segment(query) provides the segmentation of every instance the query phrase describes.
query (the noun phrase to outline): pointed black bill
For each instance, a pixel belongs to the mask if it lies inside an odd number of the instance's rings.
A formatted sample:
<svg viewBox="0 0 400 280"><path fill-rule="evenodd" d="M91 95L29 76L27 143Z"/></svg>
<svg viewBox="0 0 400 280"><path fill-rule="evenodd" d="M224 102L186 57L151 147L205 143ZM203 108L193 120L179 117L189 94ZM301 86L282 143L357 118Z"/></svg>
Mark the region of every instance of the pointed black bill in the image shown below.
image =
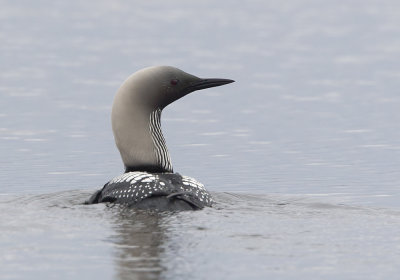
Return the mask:
<svg viewBox="0 0 400 280"><path fill-rule="evenodd" d="M208 79L202 79L198 82L190 86L190 91L194 91L208 88L220 86L234 82L234 80L228 79L210 78Z"/></svg>

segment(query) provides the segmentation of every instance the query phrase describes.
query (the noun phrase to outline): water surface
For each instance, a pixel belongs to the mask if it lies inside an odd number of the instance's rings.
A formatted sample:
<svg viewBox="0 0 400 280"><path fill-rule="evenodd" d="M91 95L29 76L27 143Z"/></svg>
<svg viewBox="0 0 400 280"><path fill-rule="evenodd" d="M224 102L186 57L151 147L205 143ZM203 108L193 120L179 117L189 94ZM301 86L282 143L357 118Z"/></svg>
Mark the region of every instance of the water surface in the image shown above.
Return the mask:
<svg viewBox="0 0 400 280"><path fill-rule="evenodd" d="M354 1L348 2L303 0L286 2L272 1L187 2L91 1L3 1L0 13L0 214L0 273L4 279L80 278L125 279L264 279L270 277L277 279L395 279L399 273L400 155L400 98L398 94L400 71L400 7L396 1ZM94 190L122 172L122 164L114 144L110 126L110 109L114 93L126 77L142 67L161 64L172 65L199 76L236 79L234 84L194 93L166 108L163 114L163 128L175 170L203 182L214 195L217 203L214 208L196 212L171 213L139 212L109 205L81 205Z"/></svg>

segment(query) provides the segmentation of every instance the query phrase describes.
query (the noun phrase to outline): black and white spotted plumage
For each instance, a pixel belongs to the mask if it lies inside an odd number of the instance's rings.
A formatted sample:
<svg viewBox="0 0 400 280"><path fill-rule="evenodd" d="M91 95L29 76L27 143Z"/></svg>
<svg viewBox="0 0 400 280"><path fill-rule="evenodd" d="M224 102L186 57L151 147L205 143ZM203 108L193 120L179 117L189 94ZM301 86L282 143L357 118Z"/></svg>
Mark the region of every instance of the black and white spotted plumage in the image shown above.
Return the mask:
<svg viewBox="0 0 400 280"><path fill-rule="evenodd" d="M151 199L162 199L168 204L180 202L188 209L199 209L212 205L213 201L211 196L201 183L192 178L175 173L151 173L134 171L126 173L116 177L106 184L103 189L96 193L89 199L88 203L112 202L116 203L125 204L132 207L141 208L146 208L145 202L151 202ZM158 200L158 208L160 208L160 203Z"/></svg>

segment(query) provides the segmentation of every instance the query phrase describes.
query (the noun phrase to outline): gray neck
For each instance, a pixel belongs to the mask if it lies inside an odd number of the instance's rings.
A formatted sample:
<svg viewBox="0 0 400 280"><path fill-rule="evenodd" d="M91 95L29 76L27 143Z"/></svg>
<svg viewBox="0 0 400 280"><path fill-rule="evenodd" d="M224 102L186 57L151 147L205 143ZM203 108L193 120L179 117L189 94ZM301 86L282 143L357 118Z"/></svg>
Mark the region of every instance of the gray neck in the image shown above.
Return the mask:
<svg viewBox="0 0 400 280"><path fill-rule="evenodd" d="M126 82L118 92L114 100L112 111L112 124L113 132L116 144L120 152L126 171L168 172L173 172L171 162L164 138L161 129L160 119L161 115L161 109L154 109L154 105L143 102L142 96L131 94L131 92L141 92L140 89L135 90Z"/></svg>
<svg viewBox="0 0 400 280"><path fill-rule="evenodd" d="M168 172L173 172L170 156L167 148L165 140L161 130L161 114L162 110L158 108L158 109L154 110L150 115L149 127L151 136L154 146L154 150L157 162L158 165Z"/></svg>

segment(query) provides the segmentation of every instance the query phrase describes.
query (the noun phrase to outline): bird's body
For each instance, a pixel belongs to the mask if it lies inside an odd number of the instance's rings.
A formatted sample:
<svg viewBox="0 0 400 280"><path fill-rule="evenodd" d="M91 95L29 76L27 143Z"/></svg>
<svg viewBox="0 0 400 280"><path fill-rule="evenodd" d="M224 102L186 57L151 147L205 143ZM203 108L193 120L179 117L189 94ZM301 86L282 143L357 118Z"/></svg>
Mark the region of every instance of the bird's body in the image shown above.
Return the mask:
<svg viewBox="0 0 400 280"><path fill-rule="evenodd" d="M194 209L201 208L205 206L211 206L213 201L211 196L206 190L203 185L192 178L175 173L151 173L139 171L135 171L123 174L113 179L105 185L103 189L92 196L92 200L99 202L113 202L124 203L137 208L153 208L154 201L160 202L164 200L167 202L173 203L183 209Z"/></svg>
<svg viewBox="0 0 400 280"><path fill-rule="evenodd" d="M168 66L157 66L143 69L130 76L122 85L115 96L112 111L112 126L115 140L125 167L125 173L113 179L87 201L88 204L103 202L123 203L133 207L146 209L175 210L199 209L212 205L211 195L207 192L202 184L191 178L173 172L171 161L161 129L161 112L167 105L193 91L234 82L227 79L202 79L184 72L176 68Z"/></svg>

